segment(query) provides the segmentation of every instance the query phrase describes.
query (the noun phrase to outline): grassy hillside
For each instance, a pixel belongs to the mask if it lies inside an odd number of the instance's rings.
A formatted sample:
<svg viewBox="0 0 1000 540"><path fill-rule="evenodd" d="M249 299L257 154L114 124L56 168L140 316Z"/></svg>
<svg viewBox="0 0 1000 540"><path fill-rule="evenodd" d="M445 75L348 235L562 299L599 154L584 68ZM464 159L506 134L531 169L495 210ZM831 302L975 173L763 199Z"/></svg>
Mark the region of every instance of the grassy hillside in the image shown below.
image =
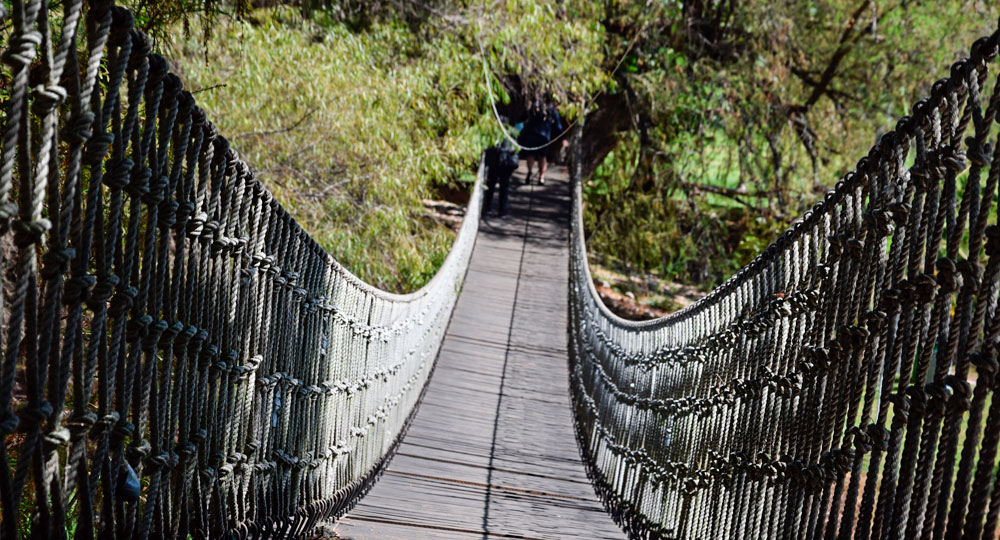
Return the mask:
<svg viewBox="0 0 1000 540"><path fill-rule="evenodd" d="M490 67L508 73L528 54L538 66L522 76L524 81L550 81L572 93L592 89L601 79L601 49L593 25L557 23L561 14L535 2L512 2L490 22L432 18L416 24L395 13L381 13L363 21L346 19L335 10L317 10L306 16L298 8L284 7L251 10L240 17L212 16L207 41L199 23L206 21L200 14L187 18L188 32L181 31L181 22L166 32L154 24L148 29L161 36L159 45L214 122L298 221L344 265L375 286L399 292L417 289L431 277L449 250L453 232L429 216L422 201L436 196L440 187L465 189L473 179L480 152L500 135L488 101L478 46L481 42L490 52ZM502 101L510 98L494 79L494 92ZM523 48L538 39L530 51Z"/></svg>
<svg viewBox="0 0 1000 540"><path fill-rule="evenodd" d="M480 150L493 128L488 117L479 113L481 78L465 67L474 61L466 49L445 34L429 43L402 26L384 22L359 33L321 17L307 21L297 9L279 8L253 11L247 24L221 18L206 49L200 34L167 43L171 58L188 87L197 91L198 102L288 210L340 261L368 282L394 291L416 289L435 272L450 247L452 232L426 216L421 200L432 197L435 186L472 181Z"/></svg>

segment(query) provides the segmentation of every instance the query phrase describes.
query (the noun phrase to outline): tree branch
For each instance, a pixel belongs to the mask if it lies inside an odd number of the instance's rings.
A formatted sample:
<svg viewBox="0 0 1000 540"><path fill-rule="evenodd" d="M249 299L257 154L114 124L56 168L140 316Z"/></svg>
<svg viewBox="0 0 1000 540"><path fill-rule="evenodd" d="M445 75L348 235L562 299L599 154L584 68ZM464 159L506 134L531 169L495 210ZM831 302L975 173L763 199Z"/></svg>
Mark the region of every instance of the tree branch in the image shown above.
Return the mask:
<svg viewBox="0 0 1000 540"><path fill-rule="evenodd" d="M849 53L857 39L854 32L858 20L866 9L870 6L871 0L864 0L853 13L843 31L837 48L829 60L818 82L814 87L813 91L802 107L807 109L814 105L825 92L827 88L834 78L840 63L843 59Z"/></svg>

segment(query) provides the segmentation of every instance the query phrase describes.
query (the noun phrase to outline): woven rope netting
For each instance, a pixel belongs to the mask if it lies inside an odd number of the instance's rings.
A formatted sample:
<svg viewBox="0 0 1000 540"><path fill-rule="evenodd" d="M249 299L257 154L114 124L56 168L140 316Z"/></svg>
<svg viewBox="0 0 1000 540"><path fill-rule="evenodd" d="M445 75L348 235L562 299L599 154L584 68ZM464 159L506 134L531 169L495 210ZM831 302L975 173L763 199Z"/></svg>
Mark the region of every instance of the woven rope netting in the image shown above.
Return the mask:
<svg viewBox="0 0 1000 540"><path fill-rule="evenodd" d="M997 223L1000 99L996 65L1000 32L974 43L969 57L952 66L950 78L934 84L928 98L920 101L825 198L752 262L697 303L661 320L639 323L622 320L606 309L593 287L586 257L578 167L571 251L571 376L580 442L596 485L614 516L634 538L849 539L996 539L1000 514L1000 483L995 470L1000 439L998 279L1000 275L1000 228Z"/></svg>
<svg viewBox="0 0 1000 540"><path fill-rule="evenodd" d="M342 514L370 487L401 437L430 374L475 241L479 209L479 182L475 187L464 224L447 259L430 284L410 295L392 295L370 287L345 270L296 224L217 131L142 33L133 29L133 15L108 0L66 0L52 13L47 0L16 0L0 15L13 30L1 53L10 93L3 109L0 172L0 265L3 275L0 387L0 477L1 537L154 538L217 538L233 534L263 537L299 534L318 520Z"/></svg>

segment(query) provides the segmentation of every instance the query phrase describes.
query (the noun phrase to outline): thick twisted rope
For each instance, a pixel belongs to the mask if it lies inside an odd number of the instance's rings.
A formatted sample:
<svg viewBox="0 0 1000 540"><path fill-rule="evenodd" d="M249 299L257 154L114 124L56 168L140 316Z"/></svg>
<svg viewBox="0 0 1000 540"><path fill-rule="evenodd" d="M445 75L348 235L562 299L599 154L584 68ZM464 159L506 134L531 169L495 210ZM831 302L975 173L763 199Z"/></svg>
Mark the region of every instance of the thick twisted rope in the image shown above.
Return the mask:
<svg viewBox="0 0 1000 540"><path fill-rule="evenodd" d="M1000 257L1000 229L996 216L1000 167L1000 88L994 66L1000 42L1000 31L974 43L969 57L953 65L950 78L942 80L818 204L746 267L694 305L663 319L639 323L622 320L604 307L592 284L584 244L579 158L573 167L576 193L571 252L570 312L571 378L580 444L596 486L613 514L633 538L979 539L995 537L1000 516L1000 488L995 475L1000 434L1000 400L994 399L998 384Z"/></svg>
<svg viewBox="0 0 1000 540"><path fill-rule="evenodd" d="M378 477L406 429L428 379L470 257L478 224L480 183L476 183L465 222L441 270L423 289L404 296L373 289L345 270L297 225L218 132L143 34L135 30L132 14L108 0L66 0L55 17L44 0L15 0L11 8L12 33L0 56L11 74L11 94L5 106L0 153L0 265L6 278L2 296L3 333L0 354L0 512L0 538L55 537L73 529L77 538L276 538L300 535L318 521L346 513Z"/></svg>

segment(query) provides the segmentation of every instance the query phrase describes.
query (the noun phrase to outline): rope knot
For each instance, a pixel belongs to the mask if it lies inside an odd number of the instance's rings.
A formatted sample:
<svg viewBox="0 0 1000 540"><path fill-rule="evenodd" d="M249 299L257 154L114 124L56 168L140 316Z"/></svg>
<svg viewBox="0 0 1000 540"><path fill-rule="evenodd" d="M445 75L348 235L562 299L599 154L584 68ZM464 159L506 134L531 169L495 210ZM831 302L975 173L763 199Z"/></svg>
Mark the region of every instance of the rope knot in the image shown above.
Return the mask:
<svg viewBox="0 0 1000 540"><path fill-rule="evenodd" d="M203 228L200 239L203 242L207 243L212 242L219 232L220 228L220 223L216 220L212 219L204 222ZM217 245L213 245L212 255L218 255Z"/></svg>
<svg viewBox="0 0 1000 540"><path fill-rule="evenodd" d="M48 219L41 218L34 220L15 220L12 225L14 233L14 242L16 246L23 249L39 242L44 234L51 229L51 223Z"/></svg>
<svg viewBox="0 0 1000 540"><path fill-rule="evenodd" d="M927 402L927 409L925 413L941 416L945 411L945 407L947 403L953 395L953 389L948 385L941 381L935 381L925 385L925 391L930 398Z"/></svg>
<svg viewBox="0 0 1000 540"><path fill-rule="evenodd" d="M147 203L147 196L149 193L149 181L152 175L152 171L150 167L141 167L132 171L131 180L124 188L129 195L134 198Z"/></svg>
<svg viewBox="0 0 1000 540"><path fill-rule="evenodd" d="M919 163L913 166L910 171L910 178L913 183L916 192L921 193L925 193L929 191L932 185L936 185L936 178L932 178L931 166L925 162L923 163Z"/></svg>
<svg viewBox="0 0 1000 540"><path fill-rule="evenodd" d="M166 195L166 191L169 184L169 180L166 176L160 175L155 178L152 177L152 169L146 168L144 174L150 181L147 182L148 189L140 195L142 201L151 207L159 205L164 199Z"/></svg>
<svg viewBox="0 0 1000 540"><path fill-rule="evenodd" d="M154 456L148 457L146 460L147 465L152 468L169 470L175 467L178 461L178 455L164 451Z"/></svg>
<svg viewBox="0 0 1000 540"><path fill-rule="evenodd" d="M135 425L123 418L121 418L118 422L115 427L114 433L118 438L122 439L126 437L130 437L135 431Z"/></svg>
<svg viewBox="0 0 1000 540"><path fill-rule="evenodd" d="M978 352L971 355L971 361L976 366L978 377L977 384L983 384L987 388L995 388L997 381L997 375L1000 370L1000 362L992 355L985 352Z"/></svg>
<svg viewBox="0 0 1000 540"><path fill-rule="evenodd" d="M185 326L180 321L175 321L166 328L160 337L158 344L160 348L166 348L167 346L171 346L176 342L179 335L185 330Z"/></svg>
<svg viewBox="0 0 1000 540"><path fill-rule="evenodd" d="M833 235L827 237L829 245L827 252L827 261L830 263L839 261L843 253L844 253L846 244L849 237L843 233Z"/></svg>
<svg viewBox="0 0 1000 540"><path fill-rule="evenodd" d="M963 411L971 409L971 404L972 388L970 383L964 379L954 375L949 375L944 378L944 382L953 392L948 401L948 405L953 408Z"/></svg>
<svg viewBox="0 0 1000 540"><path fill-rule="evenodd" d="M103 183L113 190L120 190L125 189L129 185L131 177L131 172L135 162L128 158L121 158L110 164L112 168L106 172ZM102 152L98 160L103 158L105 152Z"/></svg>
<svg viewBox="0 0 1000 540"><path fill-rule="evenodd" d="M39 117L44 117L64 102L67 96L67 90L59 85L55 84L43 85L36 86L33 90L34 100L32 107L32 112Z"/></svg>
<svg viewBox="0 0 1000 540"><path fill-rule="evenodd" d="M130 318L126 325L126 340L130 343L134 343L140 340L146 333L147 328L154 322L151 316L147 314L136 318ZM143 349L148 350L144 345Z"/></svg>
<svg viewBox="0 0 1000 540"><path fill-rule="evenodd" d="M846 247L845 251L850 257L856 261L860 262L863 256L863 250L864 244L859 240L855 238L849 238L846 243Z"/></svg>
<svg viewBox="0 0 1000 540"><path fill-rule="evenodd" d="M151 49L151 41L147 36L145 39L149 65L149 73L146 88L147 93L157 88L169 73L169 67L165 58L158 54L148 54Z"/></svg>
<svg viewBox="0 0 1000 540"><path fill-rule="evenodd" d="M957 263L956 267L962 278L963 287L974 292L979 289L983 272L983 268L978 262L967 259L962 259Z"/></svg>
<svg viewBox="0 0 1000 540"><path fill-rule="evenodd" d="M93 132L92 127L95 117L94 113L88 112L73 115L67 121L60 133L62 138L66 140L71 144L80 145L85 144L91 137Z"/></svg>
<svg viewBox="0 0 1000 540"><path fill-rule="evenodd" d="M113 425L117 424L120 418L118 411L111 411L106 415L97 420L91 430L91 434L93 438L103 437L106 434L110 432Z"/></svg>
<svg viewBox="0 0 1000 540"><path fill-rule="evenodd" d="M864 317L868 332L877 332L883 327L887 319L887 313L880 310L873 310L867 312Z"/></svg>
<svg viewBox="0 0 1000 540"><path fill-rule="evenodd" d="M906 387L905 391L909 399L910 409L919 417L925 414L928 397L924 388L916 385L910 385Z"/></svg>
<svg viewBox="0 0 1000 540"><path fill-rule="evenodd" d="M42 257L43 265L40 274L43 279L52 279L67 272L70 262L76 257L76 250L70 247L62 249L46 252Z"/></svg>
<svg viewBox="0 0 1000 540"><path fill-rule="evenodd" d="M214 468L207 467L200 470L200 475L203 481L208 484L211 484L214 480L216 476L216 472Z"/></svg>
<svg viewBox="0 0 1000 540"><path fill-rule="evenodd" d="M837 339L841 346L846 350L856 350L862 346L870 335L869 330L858 326L848 325L843 325L838 328L837 335Z"/></svg>
<svg viewBox="0 0 1000 540"><path fill-rule="evenodd" d="M93 295L93 289L97 283L96 277L88 274L84 274L70 279L65 284L63 302L66 305L77 305L81 303L86 303L89 308L93 309L97 302L92 299Z"/></svg>
<svg viewBox="0 0 1000 540"><path fill-rule="evenodd" d="M909 413L911 405L911 401L907 395L903 393L897 393L889 396L889 401L893 406L896 417L900 419L904 423L908 421Z"/></svg>
<svg viewBox="0 0 1000 540"><path fill-rule="evenodd" d="M199 353L204 342L208 339L209 335L207 329L200 329L196 334L191 340L189 347L189 351L193 354L197 354Z"/></svg>
<svg viewBox="0 0 1000 540"><path fill-rule="evenodd" d="M109 314L115 318L123 316L133 305L138 294L138 290L131 286L126 288L117 290L111 300Z"/></svg>
<svg viewBox="0 0 1000 540"><path fill-rule="evenodd" d="M882 452L887 452L890 435L889 431L880 425L872 423L867 426L867 434L872 447Z"/></svg>
<svg viewBox="0 0 1000 540"><path fill-rule="evenodd" d="M967 137L965 141L968 147L967 156L973 165L979 169L984 169L989 167L991 162L991 145L988 143L982 143L974 137Z"/></svg>
<svg viewBox="0 0 1000 540"><path fill-rule="evenodd" d="M892 220L898 228L899 227L904 226L908 219L911 209L911 205L909 203L897 202L889 205L888 210Z"/></svg>
<svg viewBox="0 0 1000 540"><path fill-rule="evenodd" d="M130 33L134 25L134 17L129 9L118 6L112 6L110 12L112 19L109 37L109 46L116 47L123 45L126 39L131 37ZM98 2L92 2L92 8L88 16L93 15L98 9L95 5L103 5L113 3L106 0L101 0Z"/></svg>
<svg viewBox="0 0 1000 540"><path fill-rule="evenodd" d="M198 328L192 325L189 325L180 332L178 332L174 339L174 347L180 350L183 350L195 336L198 332Z"/></svg>
<svg viewBox="0 0 1000 540"><path fill-rule="evenodd" d="M896 284L896 286L885 290L878 302L878 307L883 311L889 313L896 312L900 307L903 294L901 290L904 282L909 283L907 280L902 280Z"/></svg>
<svg viewBox="0 0 1000 540"><path fill-rule="evenodd" d="M853 437L853 443L856 451L863 453L871 452L874 445L872 438L869 433L859 426L853 426L848 432L849 435Z"/></svg>
<svg viewBox="0 0 1000 540"><path fill-rule="evenodd" d="M177 211L180 205L179 202L172 200L168 200L162 202L159 206L157 224L160 228L173 228L177 222Z"/></svg>
<svg viewBox="0 0 1000 540"><path fill-rule="evenodd" d="M894 222L890 213L887 210L880 209L867 212L865 212L862 217L864 225L880 237L886 237L890 235L894 232L895 228Z"/></svg>
<svg viewBox="0 0 1000 540"><path fill-rule="evenodd" d="M183 90L183 83L179 77L173 73L169 73L169 67L164 59L164 63L166 66L166 73L163 79L163 96L168 99L161 102L161 109L168 109L168 100L171 101L177 100L178 104L178 113L183 112L179 109L181 108L179 93Z"/></svg>
<svg viewBox="0 0 1000 540"><path fill-rule="evenodd" d="M193 215L196 208L195 203L188 201L181 203L179 203L175 209L175 230L182 231L186 230L189 218Z"/></svg>
<svg viewBox="0 0 1000 540"><path fill-rule="evenodd" d="M947 294L953 292L961 288L962 282L956 263L953 259L943 257L937 260L936 267L937 272L934 280L938 283L940 293Z"/></svg>
<svg viewBox="0 0 1000 540"><path fill-rule="evenodd" d="M202 352L200 356L200 368L205 369L209 367L215 359L219 357L219 350L217 346L212 344L205 348Z"/></svg>
<svg viewBox="0 0 1000 540"><path fill-rule="evenodd" d="M78 440L85 435L89 433L98 420L98 416L94 413L89 411L75 412L75 414L65 423L70 432L71 440Z"/></svg>
<svg viewBox="0 0 1000 540"><path fill-rule="evenodd" d="M50 417L53 412L53 406L48 402L43 400L41 403L36 406L28 406L21 410L21 418L30 425L36 425L40 424Z"/></svg>
<svg viewBox="0 0 1000 540"><path fill-rule="evenodd" d="M12 71L28 67L32 62L36 54L36 48L42 43L42 37L41 33L35 30L30 31L22 34L17 34L11 37L6 49L0 57L1 61L10 66Z"/></svg>
<svg viewBox="0 0 1000 540"><path fill-rule="evenodd" d="M926 304L933 300L937 293L937 281L933 275L926 273L922 273L916 277L914 286L918 301Z"/></svg>
<svg viewBox="0 0 1000 540"><path fill-rule="evenodd" d="M208 218L207 213L203 212L199 212L191 217L187 224L187 231L189 238L196 239L200 237L203 231Z"/></svg>
<svg viewBox="0 0 1000 540"><path fill-rule="evenodd" d="M149 441L140 437L133 440L129 445L126 452L130 460L138 462L142 460L148 456L151 450L151 446Z"/></svg>
<svg viewBox="0 0 1000 540"><path fill-rule="evenodd" d="M965 152L950 145L946 145L939 149L939 157L941 165L951 174L956 174L965 169L966 165L965 160L966 156Z"/></svg>
<svg viewBox="0 0 1000 540"><path fill-rule="evenodd" d="M180 462L187 463L197 452L197 447L192 442L188 442L180 446L177 451Z"/></svg>

